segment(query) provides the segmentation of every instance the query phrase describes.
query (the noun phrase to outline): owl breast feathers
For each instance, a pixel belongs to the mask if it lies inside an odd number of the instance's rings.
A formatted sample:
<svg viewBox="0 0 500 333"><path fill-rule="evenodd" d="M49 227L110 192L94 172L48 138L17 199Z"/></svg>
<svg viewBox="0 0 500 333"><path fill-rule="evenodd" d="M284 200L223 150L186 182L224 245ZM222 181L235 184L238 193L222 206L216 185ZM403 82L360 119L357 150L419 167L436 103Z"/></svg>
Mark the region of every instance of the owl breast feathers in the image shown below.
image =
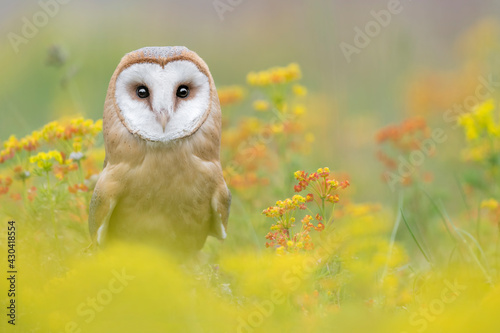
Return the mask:
<svg viewBox="0 0 500 333"><path fill-rule="evenodd" d="M95 187L90 206L89 227L93 244L101 245L112 239L130 240L152 243L177 251L192 252L202 249L208 234L223 240L226 236L231 196L223 178L220 160L221 110L213 79L205 62L195 53L184 47L150 47L131 52L123 57L111 78L104 107L103 130L106 154L103 170Z"/></svg>

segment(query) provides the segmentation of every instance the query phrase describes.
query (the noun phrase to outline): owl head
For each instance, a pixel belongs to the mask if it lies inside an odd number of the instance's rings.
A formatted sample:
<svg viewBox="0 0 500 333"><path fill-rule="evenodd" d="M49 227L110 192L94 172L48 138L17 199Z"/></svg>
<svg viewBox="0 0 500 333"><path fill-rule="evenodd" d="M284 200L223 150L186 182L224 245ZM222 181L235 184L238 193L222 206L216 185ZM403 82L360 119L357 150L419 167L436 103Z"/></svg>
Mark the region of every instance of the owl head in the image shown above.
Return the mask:
<svg viewBox="0 0 500 333"><path fill-rule="evenodd" d="M104 133L120 131L116 126L119 121L122 128L137 139L155 143L171 143L190 136L196 133L209 118L220 119L220 107L213 79L205 62L195 53L184 47L176 46L172 47L146 47L129 53L124 56L115 71L109 85L104 115ZM220 131L220 126L216 122L211 125Z"/></svg>

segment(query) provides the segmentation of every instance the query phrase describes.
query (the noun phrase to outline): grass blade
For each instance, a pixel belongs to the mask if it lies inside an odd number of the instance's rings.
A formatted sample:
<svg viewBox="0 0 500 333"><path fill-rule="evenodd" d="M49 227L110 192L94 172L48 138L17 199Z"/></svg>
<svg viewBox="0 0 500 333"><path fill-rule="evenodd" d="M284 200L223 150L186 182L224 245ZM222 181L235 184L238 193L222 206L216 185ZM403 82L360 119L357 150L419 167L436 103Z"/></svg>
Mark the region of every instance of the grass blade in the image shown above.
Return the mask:
<svg viewBox="0 0 500 333"><path fill-rule="evenodd" d="M425 258L428 263L432 265L432 263L431 261L425 252L416 238L404 215L402 208L401 211L401 216L409 232L421 252Z"/></svg>

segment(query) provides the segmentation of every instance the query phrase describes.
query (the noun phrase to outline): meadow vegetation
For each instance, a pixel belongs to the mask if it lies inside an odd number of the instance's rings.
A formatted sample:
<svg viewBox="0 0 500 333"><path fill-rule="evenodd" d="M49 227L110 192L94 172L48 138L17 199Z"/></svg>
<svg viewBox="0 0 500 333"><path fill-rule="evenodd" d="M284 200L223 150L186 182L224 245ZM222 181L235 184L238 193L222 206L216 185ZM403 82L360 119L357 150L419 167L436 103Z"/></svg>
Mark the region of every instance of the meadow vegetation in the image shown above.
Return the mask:
<svg viewBox="0 0 500 333"><path fill-rule="evenodd" d="M452 72L434 71L411 78L407 90L408 116L371 133L342 133L343 129L330 123L316 95L303 84L301 65L293 63L247 73L246 84L218 87L223 113L223 127L221 157L225 178L234 196L226 242L209 239L198 259L179 263L175 254L143 244L116 244L100 251L88 252L88 207L93 188L103 164L102 121L77 117L61 117L24 136L12 135L3 139L0 155L0 220L16 220L18 230L19 302L18 329L23 332L427 332L496 332L499 326L500 288L500 108L497 90L485 95L455 116L452 122L443 121L442 110L474 93L483 60L491 54L477 51L464 55L464 67ZM365 175L316 163L332 152L333 143L323 140L323 131L339 131L347 141L357 136L367 137L378 146L376 155L363 157ZM390 193L391 198L381 198L379 202L360 202L355 194L365 191L363 177L376 178L381 193ZM493 33L490 25L477 27L466 34L463 40L465 51L469 41ZM455 178L454 187L442 187L437 180L450 174ZM6 253L6 228L0 228L1 252ZM0 290L7 290L6 280L2 279ZM0 298L0 304L5 310L4 298ZM338 152L338 159L348 152Z"/></svg>

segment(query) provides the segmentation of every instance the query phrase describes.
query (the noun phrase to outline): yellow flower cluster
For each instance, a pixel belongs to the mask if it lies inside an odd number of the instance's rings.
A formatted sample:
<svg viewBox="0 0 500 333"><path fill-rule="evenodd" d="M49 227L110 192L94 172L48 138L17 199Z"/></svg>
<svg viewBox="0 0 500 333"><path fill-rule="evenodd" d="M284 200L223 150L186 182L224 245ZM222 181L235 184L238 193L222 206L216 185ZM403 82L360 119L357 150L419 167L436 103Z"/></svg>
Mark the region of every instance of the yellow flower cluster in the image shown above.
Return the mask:
<svg viewBox="0 0 500 333"><path fill-rule="evenodd" d="M84 119L82 116L68 121L54 121L47 124L40 130L35 130L30 134L18 140L14 135L10 136L8 140L3 143L4 148L0 153L0 164L14 157L16 152L23 150L31 152L36 150L41 144L61 140L67 141L75 138L82 137L87 135L94 136L102 131L102 120L94 121L90 119Z"/></svg>
<svg viewBox="0 0 500 333"><path fill-rule="evenodd" d="M307 94L307 88L301 85L297 84L295 84L292 88L294 95L299 96L306 96Z"/></svg>
<svg viewBox="0 0 500 333"><path fill-rule="evenodd" d="M240 86L234 85L235 86L222 87L218 89L217 90L221 106L224 106L237 103L244 99L245 94L245 90Z"/></svg>
<svg viewBox="0 0 500 333"><path fill-rule="evenodd" d="M462 127L467 141L467 145L462 153L464 159L479 162L481 163L494 160L494 155L500 154L500 122L496 119L495 110L496 106L494 101L490 99L479 105L470 113L462 115L458 120L458 124Z"/></svg>
<svg viewBox="0 0 500 333"><path fill-rule="evenodd" d="M306 110L305 106L304 106L300 104L295 106L294 105L293 111L294 115L299 116L303 116L301 115L305 114Z"/></svg>
<svg viewBox="0 0 500 333"><path fill-rule="evenodd" d="M299 65L295 63L292 63L285 67L274 67L267 70L256 72L252 72L248 73L247 78L247 83L253 86L267 86L272 84L276 84L287 83L300 79L302 74Z"/></svg>
<svg viewBox="0 0 500 333"><path fill-rule="evenodd" d="M494 210L498 208L500 205L498 201L494 199L490 198L491 199L483 200L481 203L481 208L486 208L490 210Z"/></svg>
<svg viewBox="0 0 500 333"><path fill-rule="evenodd" d="M473 112L463 115L458 119L458 123L462 126L465 132L466 138L469 141L473 141L483 136L489 136L500 137L500 124L495 121L493 113L495 109L495 102L491 99L479 105L475 108Z"/></svg>
<svg viewBox="0 0 500 333"><path fill-rule="evenodd" d="M270 103L264 100L257 100L253 102L253 108L257 111L265 111L269 110L270 106Z"/></svg>
<svg viewBox="0 0 500 333"><path fill-rule="evenodd" d="M62 154L58 151L54 150L47 152L41 152L34 156L30 157L29 162L33 164L36 164L39 168L44 170L46 171L50 171L53 165L53 160L57 161L60 164L68 164L69 160L68 161L64 161Z"/></svg>
<svg viewBox="0 0 500 333"><path fill-rule="evenodd" d="M286 214L286 213L294 210L301 207L306 200L303 196L299 195L294 195L291 199L289 198L282 200L277 201L275 206L270 207L263 211L263 214L269 217L274 217L279 218Z"/></svg>
<svg viewBox="0 0 500 333"><path fill-rule="evenodd" d="M74 141L72 147L73 145L73 151L76 152L80 152L82 149L82 138L80 137L76 137Z"/></svg>

